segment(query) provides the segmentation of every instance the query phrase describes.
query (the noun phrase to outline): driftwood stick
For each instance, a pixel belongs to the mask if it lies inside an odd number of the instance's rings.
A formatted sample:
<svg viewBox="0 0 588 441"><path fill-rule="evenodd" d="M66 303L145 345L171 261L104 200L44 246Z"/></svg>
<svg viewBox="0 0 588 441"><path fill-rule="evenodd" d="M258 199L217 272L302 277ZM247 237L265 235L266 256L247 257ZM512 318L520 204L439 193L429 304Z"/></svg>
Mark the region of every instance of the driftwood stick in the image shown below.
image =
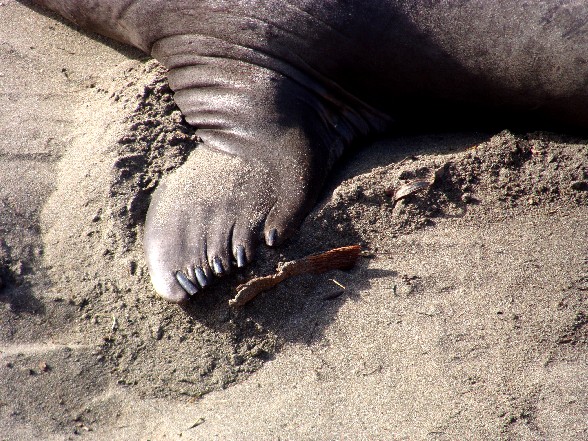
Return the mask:
<svg viewBox="0 0 588 441"><path fill-rule="evenodd" d="M228 302L230 306L243 306L262 292L266 291L276 286L283 281L291 277L303 274L319 274L328 271L338 269L351 269L355 264L360 254L361 248L358 244L334 249L321 253L308 256L301 259L278 264L276 273L271 275L254 278L245 283L238 286L236 296Z"/></svg>

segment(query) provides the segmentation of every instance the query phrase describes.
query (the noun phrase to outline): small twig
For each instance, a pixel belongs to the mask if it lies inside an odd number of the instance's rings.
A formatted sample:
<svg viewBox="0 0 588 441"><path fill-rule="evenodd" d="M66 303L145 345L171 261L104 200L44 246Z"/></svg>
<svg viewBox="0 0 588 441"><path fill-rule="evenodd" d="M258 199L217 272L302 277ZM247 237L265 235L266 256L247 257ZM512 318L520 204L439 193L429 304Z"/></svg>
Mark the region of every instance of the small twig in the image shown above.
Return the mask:
<svg viewBox="0 0 588 441"><path fill-rule="evenodd" d="M338 298L345 292L346 288L345 286L334 279L328 279L331 281L340 288L339 289L339 290L330 293L322 297L322 300L333 300Z"/></svg>
<svg viewBox="0 0 588 441"><path fill-rule="evenodd" d="M228 302L230 306L243 306L262 292L266 291L276 286L283 281L291 277L303 274L318 274L337 269L351 269L355 264L360 254L361 248L358 244L346 247L336 248L320 254L311 255L298 260L278 264L277 271L271 275L253 278L244 284L238 286L236 296Z"/></svg>
<svg viewBox="0 0 588 441"><path fill-rule="evenodd" d="M188 430L192 429L201 425L205 422L205 419L201 417L193 423L187 430Z"/></svg>
<svg viewBox="0 0 588 441"><path fill-rule="evenodd" d="M329 279L340 288L343 290L347 289L346 288L345 286L340 283L337 280L333 279Z"/></svg>

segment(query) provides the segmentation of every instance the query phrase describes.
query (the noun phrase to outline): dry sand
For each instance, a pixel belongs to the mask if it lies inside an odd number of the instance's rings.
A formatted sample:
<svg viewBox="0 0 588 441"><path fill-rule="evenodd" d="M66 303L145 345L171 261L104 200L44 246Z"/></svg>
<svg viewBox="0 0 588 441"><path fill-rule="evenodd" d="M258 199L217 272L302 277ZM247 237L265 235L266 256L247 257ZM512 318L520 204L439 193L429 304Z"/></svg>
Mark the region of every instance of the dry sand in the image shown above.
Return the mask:
<svg viewBox="0 0 588 441"><path fill-rule="evenodd" d="M226 307L238 280L233 277L184 309L161 301L152 291L141 250L143 221L149 198L161 177L183 164L198 135L182 121L158 64L128 49L93 38L11 0L0 0L0 341L0 440L120 439L125 440L283 439L498 440L588 440L588 139L562 133L455 133L397 137L378 141L346 159L334 174L319 206L306 220L299 236L279 251L262 250L259 264L239 277L269 273L277 262L338 246L359 242L367 252L354 270L292 279L238 311ZM432 187L393 205L389 190L416 178L435 178Z"/></svg>

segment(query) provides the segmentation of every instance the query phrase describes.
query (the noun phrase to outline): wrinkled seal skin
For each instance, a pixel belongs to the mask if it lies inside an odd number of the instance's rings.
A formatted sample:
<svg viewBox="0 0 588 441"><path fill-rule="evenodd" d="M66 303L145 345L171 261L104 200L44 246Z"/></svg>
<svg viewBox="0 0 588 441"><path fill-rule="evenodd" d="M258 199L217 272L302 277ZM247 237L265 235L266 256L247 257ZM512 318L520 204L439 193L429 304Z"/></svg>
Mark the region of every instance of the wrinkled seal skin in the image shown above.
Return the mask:
<svg viewBox="0 0 588 441"><path fill-rule="evenodd" d="M212 277L229 272L232 265L242 266L252 259L256 243L263 237L270 246L279 244L297 228L313 204L327 173L344 149L357 138L425 117L451 119L454 110L464 109L475 119L478 111L526 113L530 118L546 118L587 129L588 123L588 3L584 0L450 0L446 1L340 0L36 0L41 5L54 10L81 26L144 50L166 66L176 102L189 123L199 128L204 144L155 192L146 221L145 250L155 290L170 301L181 302L209 283Z"/></svg>

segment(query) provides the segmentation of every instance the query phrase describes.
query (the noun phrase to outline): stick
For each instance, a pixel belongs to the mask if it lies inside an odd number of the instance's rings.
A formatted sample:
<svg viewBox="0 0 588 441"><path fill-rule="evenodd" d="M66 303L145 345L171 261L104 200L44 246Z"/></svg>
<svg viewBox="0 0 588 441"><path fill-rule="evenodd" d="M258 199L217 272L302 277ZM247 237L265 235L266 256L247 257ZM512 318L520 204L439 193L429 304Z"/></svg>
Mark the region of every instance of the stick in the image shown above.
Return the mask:
<svg viewBox="0 0 588 441"><path fill-rule="evenodd" d="M271 275L253 278L244 284L238 285L236 296L229 301L229 306L237 307L245 305L259 294L276 286L283 281L291 277L303 274L318 274L337 269L347 270L352 268L355 264L360 254L361 248L358 244L334 249L322 253L308 256L301 259L278 264L276 273Z"/></svg>

